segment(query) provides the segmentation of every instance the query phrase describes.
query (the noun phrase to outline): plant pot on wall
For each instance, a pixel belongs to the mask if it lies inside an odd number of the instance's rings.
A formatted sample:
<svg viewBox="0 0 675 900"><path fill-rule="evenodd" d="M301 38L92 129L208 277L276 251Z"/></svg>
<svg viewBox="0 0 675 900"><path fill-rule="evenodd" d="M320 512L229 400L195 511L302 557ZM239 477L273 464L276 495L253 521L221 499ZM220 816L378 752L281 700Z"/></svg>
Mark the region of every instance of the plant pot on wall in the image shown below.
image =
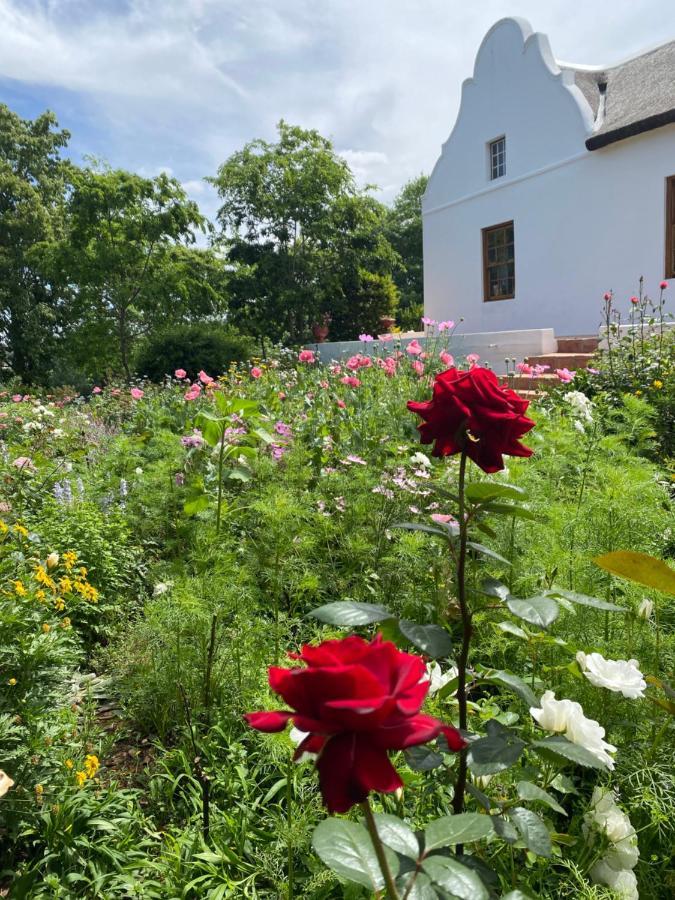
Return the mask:
<svg viewBox="0 0 675 900"><path fill-rule="evenodd" d="M383 333L390 333L395 324L395 318L390 316L380 316L379 322Z"/></svg>

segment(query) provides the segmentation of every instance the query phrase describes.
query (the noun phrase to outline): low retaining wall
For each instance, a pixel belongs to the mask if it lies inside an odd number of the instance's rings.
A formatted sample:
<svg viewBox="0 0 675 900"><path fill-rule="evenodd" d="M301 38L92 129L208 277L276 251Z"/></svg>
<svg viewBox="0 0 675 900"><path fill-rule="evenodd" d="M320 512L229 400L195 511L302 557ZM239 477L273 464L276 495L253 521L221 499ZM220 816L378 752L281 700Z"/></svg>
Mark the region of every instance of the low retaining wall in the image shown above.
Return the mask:
<svg viewBox="0 0 675 900"><path fill-rule="evenodd" d="M542 355L558 351L553 329L531 329L524 330L466 334L456 333L448 339L447 334L434 334L427 337L424 332L410 332L394 335L394 340L389 342L375 341L366 343L358 341L329 342L306 345L308 349L314 350L324 363L354 355L358 353L370 355L388 355L393 349L404 349L412 340L416 340L430 352L438 353L442 349L446 349L459 360L470 353L478 353L481 363L487 363L498 375L506 372L505 359L520 361L529 356Z"/></svg>

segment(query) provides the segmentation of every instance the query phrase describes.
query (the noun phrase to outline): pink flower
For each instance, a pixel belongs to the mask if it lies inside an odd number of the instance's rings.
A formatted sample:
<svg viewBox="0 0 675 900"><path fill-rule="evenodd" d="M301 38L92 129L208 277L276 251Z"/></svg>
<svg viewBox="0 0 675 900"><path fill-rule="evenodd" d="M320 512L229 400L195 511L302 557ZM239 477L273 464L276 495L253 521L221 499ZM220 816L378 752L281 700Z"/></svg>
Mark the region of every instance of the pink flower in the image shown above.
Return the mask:
<svg viewBox="0 0 675 900"><path fill-rule="evenodd" d="M532 366L525 362L521 362L516 365L516 368L521 375L529 376L533 376L534 370Z"/></svg>
<svg viewBox="0 0 675 900"><path fill-rule="evenodd" d="M262 370L258 367L252 367L250 371L250 373L251 377L257 380L258 379L263 375Z"/></svg>
<svg viewBox="0 0 675 900"><path fill-rule="evenodd" d="M201 391L199 384L193 384L184 395L185 401L193 401L199 398Z"/></svg>
<svg viewBox="0 0 675 900"><path fill-rule="evenodd" d="M102 389L98 386L95 386L92 390L92 394L97 394L95 395L102 393Z"/></svg>
<svg viewBox="0 0 675 900"><path fill-rule="evenodd" d="M198 373L198 377L202 384L207 385L213 382L213 378L206 373L206 372L202 370Z"/></svg>
<svg viewBox="0 0 675 900"><path fill-rule="evenodd" d="M664 290L668 288L668 282L664 280L665 281L661 281L659 286L661 290Z"/></svg>
<svg viewBox="0 0 675 900"><path fill-rule="evenodd" d="M438 524L446 524L452 522L456 522L456 520L453 516L448 514L443 514L435 513L431 515L431 520Z"/></svg>
<svg viewBox="0 0 675 900"><path fill-rule="evenodd" d="M533 368L533 376L537 377L543 374L550 369L549 365L536 364Z"/></svg>
<svg viewBox="0 0 675 900"><path fill-rule="evenodd" d="M467 354L466 359L471 368L476 365L480 359L479 355L475 353Z"/></svg>
<svg viewBox="0 0 675 900"><path fill-rule="evenodd" d="M35 465L30 457L20 456L13 460L12 465L21 470L35 470Z"/></svg>
<svg viewBox="0 0 675 900"><path fill-rule="evenodd" d="M316 361L315 355L313 351L305 349L300 351L298 357L299 361L304 363L308 363L310 364Z"/></svg>
<svg viewBox="0 0 675 900"><path fill-rule="evenodd" d="M352 371L357 370L360 366L360 355L356 355L349 358L345 364L346 368Z"/></svg>
<svg viewBox="0 0 675 900"><path fill-rule="evenodd" d="M386 333L379 336L379 340L382 342L389 342L393 341L394 337L391 333Z"/></svg>
<svg viewBox="0 0 675 900"><path fill-rule="evenodd" d="M575 376L576 372L571 372L566 368L561 369L556 369L555 373L559 379L563 383L568 383L572 381Z"/></svg>
<svg viewBox="0 0 675 900"><path fill-rule="evenodd" d="M177 379L181 380L185 379L187 374L185 370L181 368L179 368L175 370L174 374Z"/></svg>
<svg viewBox="0 0 675 900"><path fill-rule="evenodd" d="M412 367L418 376L422 376L424 373L424 364L418 360L414 360L412 363Z"/></svg>
<svg viewBox="0 0 675 900"><path fill-rule="evenodd" d="M636 296L632 296L630 299L630 303L634 305L640 304L639 303L639 298Z"/></svg>
<svg viewBox="0 0 675 900"><path fill-rule="evenodd" d="M334 375L340 375L342 370L341 366L340 365L336 363L332 363L329 368L330 373Z"/></svg>
<svg viewBox="0 0 675 900"><path fill-rule="evenodd" d="M448 321L443 321L438 324L438 329L440 333L446 330L450 330L455 327L455 323L451 320L446 320Z"/></svg>
<svg viewBox="0 0 675 900"><path fill-rule="evenodd" d="M18 403L22 401L23 397L19 394L16 394L12 396L12 401L16 403Z"/></svg>
<svg viewBox="0 0 675 900"><path fill-rule="evenodd" d="M112 396L116 396L116 397L121 395L121 389L117 388L112 388L110 392Z"/></svg>
<svg viewBox="0 0 675 900"><path fill-rule="evenodd" d="M603 299L606 301L604 302L608 302L610 301L612 297L611 292L605 292L603 296Z"/></svg>
<svg viewBox="0 0 675 900"><path fill-rule="evenodd" d="M440 352L439 357L444 366L450 367L454 366L454 358L448 351L444 350Z"/></svg>
<svg viewBox="0 0 675 900"><path fill-rule="evenodd" d="M438 323L434 320L428 317L424 316L421 319L421 323L425 326L430 326L428 327L434 326Z"/></svg>
<svg viewBox="0 0 675 900"><path fill-rule="evenodd" d="M285 423L281 421L277 421L274 427L275 432L283 436L288 437L292 436L292 430L290 426Z"/></svg>
<svg viewBox="0 0 675 900"><path fill-rule="evenodd" d="M406 352L410 355L417 355L421 353L423 349L417 340L418 339L413 339L406 347Z"/></svg>
<svg viewBox="0 0 675 900"><path fill-rule="evenodd" d="M375 339L369 334L360 334L358 338L359 340L360 341L368 343L369 342L371 342Z"/></svg>
<svg viewBox="0 0 675 900"><path fill-rule="evenodd" d="M337 406L342 409L346 409L346 404L344 400L340 399L339 399L335 402L337 402Z"/></svg>
<svg viewBox="0 0 675 900"><path fill-rule="evenodd" d="M144 391L135 387L130 390L131 397L135 400L141 400L144 395Z"/></svg>
<svg viewBox="0 0 675 900"><path fill-rule="evenodd" d="M344 464L356 464L366 466L367 462L359 456L351 454L346 457L346 459L340 461Z"/></svg>
<svg viewBox="0 0 675 900"><path fill-rule="evenodd" d="M348 385L349 387L356 388L360 386L362 382L358 378L351 376L346 376L340 379L342 383Z"/></svg>

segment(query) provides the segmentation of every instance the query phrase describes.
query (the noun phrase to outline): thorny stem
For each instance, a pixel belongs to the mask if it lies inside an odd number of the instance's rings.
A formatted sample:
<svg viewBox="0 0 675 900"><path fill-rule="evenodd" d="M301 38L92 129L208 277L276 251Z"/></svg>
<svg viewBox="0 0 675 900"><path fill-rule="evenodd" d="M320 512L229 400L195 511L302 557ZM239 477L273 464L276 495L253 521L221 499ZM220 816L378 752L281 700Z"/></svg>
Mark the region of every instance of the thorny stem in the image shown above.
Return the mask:
<svg viewBox="0 0 675 900"><path fill-rule="evenodd" d="M467 523L465 513L465 487L467 458L466 451L461 452L458 489L459 497L459 510L460 542L456 573L457 595L462 621L462 640L460 654L458 660L458 678L457 697L459 709L459 726L461 730L467 730L467 707L466 674L469 651L472 634L472 616L467 604L466 596L465 573L467 549ZM467 748L460 751L458 773L454 789L453 806L454 814L463 812L467 773Z"/></svg>
<svg viewBox="0 0 675 900"><path fill-rule="evenodd" d="M371 806L367 798L360 806L364 813L367 827L370 835L384 880L388 896L392 900L399 900L399 896L385 853L384 848L378 833Z"/></svg>

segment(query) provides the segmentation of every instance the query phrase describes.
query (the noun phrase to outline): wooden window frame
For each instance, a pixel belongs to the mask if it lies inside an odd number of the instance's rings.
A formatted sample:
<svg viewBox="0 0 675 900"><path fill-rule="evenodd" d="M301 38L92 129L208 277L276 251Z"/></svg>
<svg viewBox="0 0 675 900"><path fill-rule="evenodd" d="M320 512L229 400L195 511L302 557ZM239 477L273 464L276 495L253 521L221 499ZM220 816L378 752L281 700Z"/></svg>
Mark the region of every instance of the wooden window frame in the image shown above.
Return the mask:
<svg viewBox="0 0 675 900"><path fill-rule="evenodd" d="M490 181L498 180L506 176L506 136L502 135L493 139L488 142L488 171ZM503 149L501 153L501 163L502 171L498 174L494 174L495 169L494 162L494 155L493 148L498 144L503 142ZM497 169L500 166L498 162Z"/></svg>
<svg viewBox="0 0 675 900"><path fill-rule="evenodd" d="M515 299L516 284L515 261L515 229L513 220L509 220L495 225L486 227L482 229L483 280L483 298L484 302L492 302L504 300ZM489 277L488 252L488 236L490 233L510 226L513 230L513 292L506 294L494 296L489 296Z"/></svg>
<svg viewBox="0 0 675 900"><path fill-rule="evenodd" d="M666 178L666 221L665 236L666 240L665 261L665 279L671 279L675 278L675 175Z"/></svg>

